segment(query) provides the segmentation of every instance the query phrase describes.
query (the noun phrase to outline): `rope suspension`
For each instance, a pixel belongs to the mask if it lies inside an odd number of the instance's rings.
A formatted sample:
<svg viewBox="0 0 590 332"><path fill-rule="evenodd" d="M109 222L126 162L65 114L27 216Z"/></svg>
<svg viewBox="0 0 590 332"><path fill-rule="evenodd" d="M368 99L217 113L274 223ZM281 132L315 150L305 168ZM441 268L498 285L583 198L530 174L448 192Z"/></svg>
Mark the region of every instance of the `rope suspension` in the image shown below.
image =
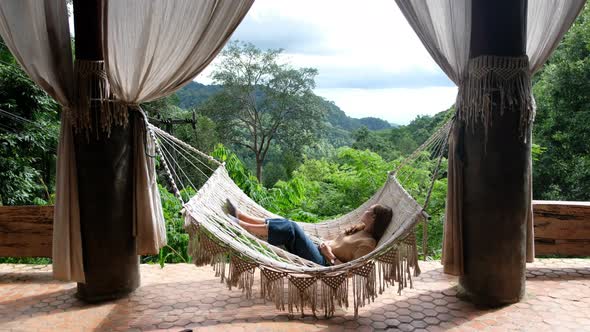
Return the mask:
<svg viewBox="0 0 590 332"><path fill-rule="evenodd" d="M173 190L176 197L184 204L183 198L182 197L170 170L168 163L164 154L163 153L152 126L148 121L147 115L142 111L140 111L144 119L146 126L147 132L149 134L155 145L156 153L162 157L161 161L165 171L169 179Z"/></svg>

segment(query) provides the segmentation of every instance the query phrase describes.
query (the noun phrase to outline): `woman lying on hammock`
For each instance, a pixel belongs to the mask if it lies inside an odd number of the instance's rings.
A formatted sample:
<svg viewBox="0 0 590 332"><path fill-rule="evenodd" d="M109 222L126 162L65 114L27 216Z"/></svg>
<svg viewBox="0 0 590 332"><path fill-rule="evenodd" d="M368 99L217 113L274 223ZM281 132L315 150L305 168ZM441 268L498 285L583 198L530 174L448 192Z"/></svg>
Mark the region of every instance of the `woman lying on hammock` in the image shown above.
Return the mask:
<svg viewBox="0 0 590 332"><path fill-rule="evenodd" d="M392 209L376 203L363 213L358 224L347 229L333 240L323 242L319 246L313 243L297 223L283 218L270 218L264 219L247 215L243 213L227 199L226 206L228 214L235 217L234 221L249 232L257 236L268 237L268 243L276 246L283 245L291 253L324 266L332 265L347 262L363 256L373 251L391 221L393 214Z"/></svg>

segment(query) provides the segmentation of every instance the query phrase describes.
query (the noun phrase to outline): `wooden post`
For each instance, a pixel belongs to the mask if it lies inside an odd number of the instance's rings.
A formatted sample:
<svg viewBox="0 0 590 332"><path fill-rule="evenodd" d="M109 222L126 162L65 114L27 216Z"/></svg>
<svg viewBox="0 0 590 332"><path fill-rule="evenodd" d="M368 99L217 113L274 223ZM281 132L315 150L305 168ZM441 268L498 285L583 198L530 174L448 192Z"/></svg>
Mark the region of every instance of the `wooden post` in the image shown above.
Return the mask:
<svg viewBox="0 0 590 332"><path fill-rule="evenodd" d="M492 306L518 302L525 292L526 225L529 191L530 138L526 143L519 134L519 122L520 112L507 110L501 116L499 107L493 105L492 125L487 128L487 140L484 135L486 129L481 121L476 123L474 128L467 128L463 125L462 138L464 170L463 187L463 233L465 274L460 279L460 290L476 303ZM470 58L486 55L517 57L525 54L526 44L526 30L527 0L473 0L472 9L471 49Z"/></svg>
<svg viewBox="0 0 590 332"><path fill-rule="evenodd" d="M133 234L133 135L132 126L112 126L110 135L106 135L96 124L100 111L96 102L91 107L94 128L89 136L86 132L78 133L75 137L83 253L86 283L78 283L78 297L88 302L94 302L122 297L137 288L140 282L139 267L139 258L136 252L135 238ZM75 51L77 60L102 60L102 0L74 0Z"/></svg>

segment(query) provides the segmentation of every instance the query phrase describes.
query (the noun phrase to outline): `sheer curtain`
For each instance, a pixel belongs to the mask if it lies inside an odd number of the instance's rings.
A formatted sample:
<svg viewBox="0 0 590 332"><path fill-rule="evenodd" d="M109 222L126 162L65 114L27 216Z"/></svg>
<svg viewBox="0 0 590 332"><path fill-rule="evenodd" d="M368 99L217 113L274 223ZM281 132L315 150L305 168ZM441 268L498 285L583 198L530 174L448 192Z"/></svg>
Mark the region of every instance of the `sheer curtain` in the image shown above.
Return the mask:
<svg viewBox="0 0 590 332"><path fill-rule="evenodd" d="M74 79L71 46L66 1L10 0L2 0L0 4L0 35L12 53L31 79L62 105L61 128L58 149L56 195L53 230L53 274L56 279L84 282L84 277L78 201L78 191L72 128L70 116L74 103Z"/></svg>
<svg viewBox="0 0 590 332"><path fill-rule="evenodd" d="M467 76L468 59L470 44L471 22L471 0L396 0L400 9L428 51L441 68L460 89L456 107L460 110L462 102L461 97L464 82ZM529 58L529 68L532 74L543 65L578 15L586 0L528 0L527 32L527 54ZM463 275L462 219L461 215L462 183L462 166L458 156L456 137L460 136L459 128L454 128L449 142L448 183L448 191L442 262L446 273L457 275ZM531 262L534 257L534 237L533 239L532 205L527 217L527 260Z"/></svg>
<svg viewBox="0 0 590 332"><path fill-rule="evenodd" d="M104 15L103 48L105 52L105 65L109 82L114 98L121 108L130 107L137 108L140 103L157 99L170 94L187 84L209 64L223 47L252 5L253 0L208 0L204 1L182 0L147 0L110 1L105 2ZM136 183L134 199L135 222L138 254L156 253L166 243L164 223L157 186L153 160L145 155L146 150L153 155L154 149L153 142L146 137L144 120L136 116L134 125L140 134L135 137L135 151L136 157L135 173Z"/></svg>
<svg viewBox="0 0 590 332"><path fill-rule="evenodd" d="M163 97L187 83L210 63L223 46L249 9L253 0L153 1L132 0L128 1L105 1L105 25L104 30L105 58L114 94L124 107ZM65 0L46 1L32 0L1 0L0 5L0 34L11 52L32 79L63 106L61 131L58 151L56 197L53 233L53 274L56 279L85 282L80 228L77 180L71 115L75 115L75 84L67 10ZM135 153L138 157L135 166L135 203L134 207L138 240L138 254L155 253L165 242L165 231L152 159L146 157L146 151L153 151L153 142L148 141L145 147L145 126L139 117L132 125L136 126Z"/></svg>
<svg viewBox="0 0 590 332"><path fill-rule="evenodd" d="M471 32L471 0L420 0L416 1L404 0L396 0L400 9L425 46L427 50L444 72L457 86L462 87L467 74ZM456 140L460 134L460 128L454 125L451 129L453 133L450 137L449 142L447 203L446 208L446 219L444 227L443 255L442 259L445 266L445 272L455 274L463 270L463 255L461 214L463 178L462 173L463 166L457 152L458 146ZM460 100L456 101L456 108L460 104Z"/></svg>

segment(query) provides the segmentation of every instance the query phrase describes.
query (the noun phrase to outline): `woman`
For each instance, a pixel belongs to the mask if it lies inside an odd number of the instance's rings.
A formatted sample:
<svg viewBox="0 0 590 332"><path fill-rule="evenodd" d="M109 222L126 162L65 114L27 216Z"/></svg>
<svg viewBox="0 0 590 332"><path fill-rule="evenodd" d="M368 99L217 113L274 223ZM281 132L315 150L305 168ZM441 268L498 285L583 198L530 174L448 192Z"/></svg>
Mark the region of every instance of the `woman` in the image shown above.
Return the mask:
<svg viewBox="0 0 590 332"><path fill-rule="evenodd" d="M268 237L268 243L279 246L283 244L289 252L316 263L325 266L344 263L363 256L373 251L392 219L393 213L391 208L378 204L372 206L364 212L360 219L360 223L349 228L333 240L323 242L317 247L296 223L283 218L270 218L264 219L247 215L239 211L228 199L225 206L229 215L235 217L234 221L249 232L257 236Z"/></svg>

